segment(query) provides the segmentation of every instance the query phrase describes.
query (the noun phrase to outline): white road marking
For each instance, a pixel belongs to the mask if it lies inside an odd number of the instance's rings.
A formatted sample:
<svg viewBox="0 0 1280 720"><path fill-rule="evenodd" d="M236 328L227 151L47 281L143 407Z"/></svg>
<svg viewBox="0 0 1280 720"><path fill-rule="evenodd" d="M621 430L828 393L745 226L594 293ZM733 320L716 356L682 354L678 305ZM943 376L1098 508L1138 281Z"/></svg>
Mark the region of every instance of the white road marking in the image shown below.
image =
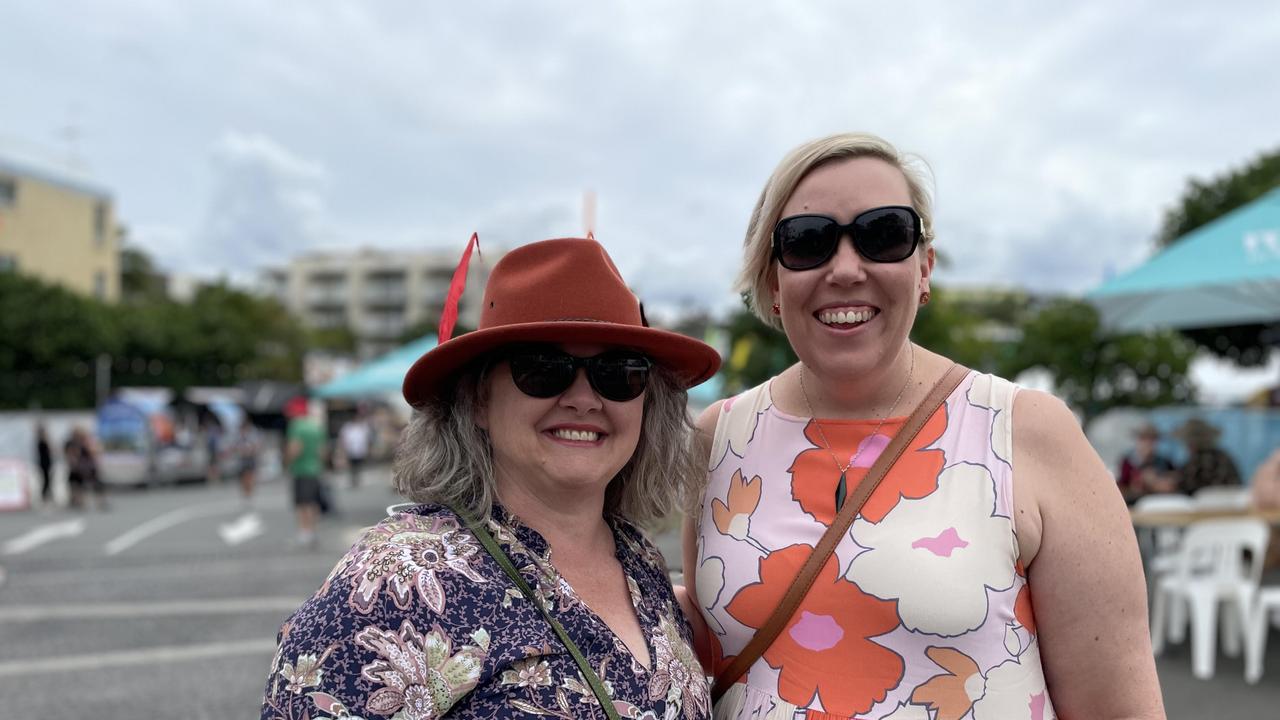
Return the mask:
<svg viewBox="0 0 1280 720"><path fill-rule="evenodd" d="M189 600L150 602L9 606L0 606L0 624L63 620L124 619L167 616L214 615L291 612L302 604L303 598L269 596L212 600Z"/></svg>
<svg viewBox="0 0 1280 720"><path fill-rule="evenodd" d="M202 506L191 506L178 509L160 516L131 530L108 542L104 547L105 554L109 556L117 555L149 537L179 524L198 517L222 514L236 507L238 501L226 501Z"/></svg>
<svg viewBox="0 0 1280 720"><path fill-rule="evenodd" d="M275 651L276 645L274 638L258 638L260 639L211 643L200 645L166 646L141 649L0 662L0 677L8 677L112 668L143 665L157 665L175 662L247 655L262 655L269 656Z"/></svg>
<svg viewBox="0 0 1280 720"><path fill-rule="evenodd" d="M264 527L259 516L251 510L230 523L220 524L218 534L227 545L234 546L242 543L264 532Z"/></svg>
<svg viewBox="0 0 1280 720"><path fill-rule="evenodd" d="M2 552L6 555L14 555L24 553L41 545L59 539L77 536L84 532L86 525L84 518L76 518L66 521L42 525L6 542L3 547Z"/></svg>

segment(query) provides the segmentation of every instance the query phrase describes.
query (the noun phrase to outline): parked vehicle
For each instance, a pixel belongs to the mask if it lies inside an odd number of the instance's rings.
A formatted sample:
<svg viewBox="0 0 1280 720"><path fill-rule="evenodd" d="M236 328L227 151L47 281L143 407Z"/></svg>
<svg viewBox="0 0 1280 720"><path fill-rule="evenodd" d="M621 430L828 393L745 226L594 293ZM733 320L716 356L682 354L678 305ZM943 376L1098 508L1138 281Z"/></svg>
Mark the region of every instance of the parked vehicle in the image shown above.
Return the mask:
<svg viewBox="0 0 1280 720"><path fill-rule="evenodd" d="M143 486L153 484L192 481L228 476L234 472L234 463L221 452L221 438L228 437L246 416L231 397L215 397L206 391L175 398L171 390L160 388L125 388L117 391L97 412L97 436L100 447L99 472L104 484Z"/></svg>

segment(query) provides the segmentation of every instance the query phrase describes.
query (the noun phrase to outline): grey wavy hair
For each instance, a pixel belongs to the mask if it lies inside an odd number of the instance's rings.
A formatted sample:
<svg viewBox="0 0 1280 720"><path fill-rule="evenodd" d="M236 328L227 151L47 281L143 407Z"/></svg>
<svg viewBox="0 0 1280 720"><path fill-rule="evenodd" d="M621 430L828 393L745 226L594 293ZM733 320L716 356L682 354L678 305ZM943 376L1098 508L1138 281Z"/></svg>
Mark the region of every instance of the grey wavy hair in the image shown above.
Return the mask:
<svg viewBox="0 0 1280 720"><path fill-rule="evenodd" d="M933 205L927 182L931 175L927 163L919 156L903 153L883 138L867 133L841 133L810 141L795 148L783 158L766 183L751 215L745 236L743 264L735 283L735 291L742 293L753 313L768 326L782 330L781 319L772 313L772 285L776 272L772 255L772 232L779 219L783 208L803 178L818 167L832 161L860 157L878 158L900 170L907 181L913 207L921 217L924 228L923 241L926 247L933 239Z"/></svg>
<svg viewBox="0 0 1280 720"><path fill-rule="evenodd" d="M484 406L486 381L493 364L478 360L457 376L453 397L438 399L415 409L397 447L393 465L393 487L411 502L445 504L485 521L496 498L492 449L487 432L475 423ZM644 399L644 413L638 444L629 462L611 480L606 491L604 514L616 514L638 525L651 525L675 509L683 508L698 482L698 464L690 446L692 427L687 408L687 393L671 372L655 365Z"/></svg>

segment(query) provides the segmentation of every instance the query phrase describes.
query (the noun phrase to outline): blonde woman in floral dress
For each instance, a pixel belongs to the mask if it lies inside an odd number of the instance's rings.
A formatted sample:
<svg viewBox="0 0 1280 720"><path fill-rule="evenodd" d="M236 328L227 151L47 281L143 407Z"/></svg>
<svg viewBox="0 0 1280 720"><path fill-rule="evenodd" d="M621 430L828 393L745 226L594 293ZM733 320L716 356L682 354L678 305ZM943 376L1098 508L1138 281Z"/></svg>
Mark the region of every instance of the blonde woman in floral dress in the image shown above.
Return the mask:
<svg viewBox="0 0 1280 720"><path fill-rule="evenodd" d="M481 718L601 718L608 717L698 720L710 717L709 691L660 554L635 526L662 515L683 497L693 463L689 450L685 389L713 375L720 361L714 350L697 340L647 327L640 307L602 247L593 240L567 239L534 243L509 252L490 272L479 330L443 342L421 358L405 377L404 395L416 411L395 459L395 487L418 504L394 514L366 533L336 566L319 591L283 625L260 716L265 720ZM529 589L525 596L478 539L491 536ZM591 671L582 671L546 617L558 622Z"/></svg>
<svg viewBox="0 0 1280 720"><path fill-rule="evenodd" d="M862 508L776 640L715 705L715 718L781 719L972 720L1158 718L1164 715L1148 637L1144 580L1123 498L1070 412L1058 399L971 371L918 433ZM701 637L709 670L719 675L769 617L836 513L906 419L953 363L909 341L917 309L928 301L934 258L931 202L919 172L882 138L848 133L806 143L789 154L771 176L749 223L741 282L758 316L785 333L800 362L762 385L711 407L697 422L710 461L703 503L686 528L685 577L704 624Z"/></svg>

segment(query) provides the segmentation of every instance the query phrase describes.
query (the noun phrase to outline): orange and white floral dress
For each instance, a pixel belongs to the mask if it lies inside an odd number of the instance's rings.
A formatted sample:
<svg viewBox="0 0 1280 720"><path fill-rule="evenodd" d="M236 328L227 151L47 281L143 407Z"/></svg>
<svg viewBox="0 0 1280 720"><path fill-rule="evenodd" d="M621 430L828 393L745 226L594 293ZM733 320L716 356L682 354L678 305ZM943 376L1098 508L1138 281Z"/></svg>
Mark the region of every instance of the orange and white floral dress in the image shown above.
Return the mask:
<svg viewBox="0 0 1280 720"><path fill-rule="evenodd" d="M929 720L1050 720L1055 717L1044 679L1025 573L1020 563L1013 519L1011 416L1016 386L998 377L971 372L927 423L870 498L778 639L714 708L714 718ZM768 383L725 401L718 419L701 513L696 578L699 606L712 632L712 662L718 674L767 619L835 515L835 494L840 472L811 418L792 417L773 406ZM820 420L842 466L863 448L846 476L850 493L906 418L889 418L877 434L875 421Z"/></svg>

